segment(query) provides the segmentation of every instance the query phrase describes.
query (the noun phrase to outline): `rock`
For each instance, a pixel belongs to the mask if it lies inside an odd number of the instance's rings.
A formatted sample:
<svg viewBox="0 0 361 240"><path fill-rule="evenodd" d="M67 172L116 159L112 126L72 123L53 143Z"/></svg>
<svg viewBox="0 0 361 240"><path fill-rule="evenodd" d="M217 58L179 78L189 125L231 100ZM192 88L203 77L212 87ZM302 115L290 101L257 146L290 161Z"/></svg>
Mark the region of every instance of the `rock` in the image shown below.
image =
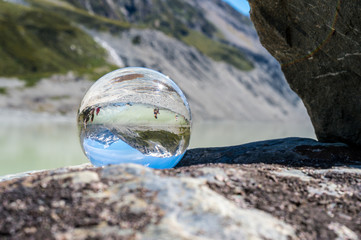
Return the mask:
<svg viewBox="0 0 361 240"><path fill-rule="evenodd" d="M272 239L297 239L293 227L274 217L270 214L253 208L240 208L233 202L210 188L206 180L193 178L186 175L175 177L169 170L165 173L136 165L121 165L98 169L56 174L42 173L26 179L22 178L17 181L3 182L0 188L1 195L0 218L0 236L19 238L31 237L40 238L46 236L58 239L113 238L138 239L259 239L263 238ZM78 181L86 176L93 181Z"/></svg>
<svg viewBox="0 0 361 240"><path fill-rule="evenodd" d="M256 28L263 46L281 63L284 74L291 87L302 99L312 120L318 139L325 142L342 142L352 145L361 145L361 46L361 20L360 16L361 8L361 1L320 0L322 1L298 0L290 2L279 0L270 1L260 0L249 0L251 8L251 18Z"/></svg>
<svg viewBox="0 0 361 240"><path fill-rule="evenodd" d="M138 165L126 164L101 168L86 166L78 168L67 168L51 171L36 172L26 175L0 180L0 238L31 239L86 239L91 238L100 239L336 239L357 239L361 237L361 218L359 212L361 208L361 174L359 153L343 144L324 144L308 139L291 138L254 143L236 147L208 149L194 149L189 151L177 168L165 170L154 170ZM302 164L286 163L290 158L300 160ZM198 156L200 160L198 165L187 166L193 163ZM261 160L257 161L251 157L249 151ZM328 165L323 163L332 155Z"/></svg>
<svg viewBox="0 0 361 240"><path fill-rule="evenodd" d="M315 140L306 138L298 138L294 137L292 138L276 139L250 143L237 146L212 148L194 149L188 150L183 158L176 167L191 166L191 165L215 163L250 164L260 163L269 164L279 164L292 167L300 167L304 166L328 168L340 165L354 165L360 167L361 157L361 150L350 148L345 144L341 143L321 143Z"/></svg>

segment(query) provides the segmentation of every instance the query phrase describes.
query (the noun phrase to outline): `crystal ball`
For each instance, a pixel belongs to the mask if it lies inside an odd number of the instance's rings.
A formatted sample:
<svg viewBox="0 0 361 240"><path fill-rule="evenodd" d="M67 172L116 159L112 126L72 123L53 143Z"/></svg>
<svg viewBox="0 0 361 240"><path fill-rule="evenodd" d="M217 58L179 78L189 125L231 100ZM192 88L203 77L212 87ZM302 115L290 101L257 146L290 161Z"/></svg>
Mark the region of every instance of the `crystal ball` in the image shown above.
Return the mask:
<svg viewBox="0 0 361 240"><path fill-rule="evenodd" d="M189 104L181 90L169 77L151 69L130 67L116 70L105 75L95 82L86 93L80 105L77 118L81 145L84 153L94 166L103 166L111 164L130 163L135 163L158 169L170 168L176 165L184 155L189 144L191 128L191 114Z"/></svg>

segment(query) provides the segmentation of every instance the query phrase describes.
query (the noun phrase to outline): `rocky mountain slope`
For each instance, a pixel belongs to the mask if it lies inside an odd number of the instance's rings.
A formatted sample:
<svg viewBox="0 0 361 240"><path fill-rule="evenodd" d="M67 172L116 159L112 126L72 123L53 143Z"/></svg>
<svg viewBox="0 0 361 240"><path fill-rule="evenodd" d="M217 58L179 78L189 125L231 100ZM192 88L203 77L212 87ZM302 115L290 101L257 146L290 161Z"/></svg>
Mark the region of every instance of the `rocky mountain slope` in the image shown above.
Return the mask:
<svg viewBox="0 0 361 240"><path fill-rule="evenodd" d="M0 11L0 27L7 30L9 38L3 38L7 45L14 36L21 40L11 48L3 43L0 54L13 57L12 61L21 65L22 72L11 71L1 62L1 66L9 71L0 71L4 77L0 84L3 94L0 95L0 107L5 107L64 113L75 112L82 95L89 84L88 79L95 79L106 72L119 67L134 66L149 67L169 75L182 89L188 98L195 119L212 120L218 119L227 120L274 120L307 119L306 112L300 100L289 88L277 63L260 44L256 33L249 19L242 15L220 0L191 0L161 1L155 0L137 1L114 0L104 1L69 0L60 1L35 0L13 1L0 1L0 4L12 11ZM17 84L8 86L10 77L24 79L35 87L24 89ZM25 53L15 55L22 40L30 45ZM63 21L60 28L54 28L52 22L48 20L52 15L59 22ZM26 17L26 21L20 21L26 14L35 16L34 19ZM55 85L56 89L48 89L47 85ZM73 72L65 75L68 70ZM45 58L38 59L43 54ZM14 65L13 69L20 68ZM70 86L72 90L67 93ZM11 27L9 22L12 18Z"/></svg>

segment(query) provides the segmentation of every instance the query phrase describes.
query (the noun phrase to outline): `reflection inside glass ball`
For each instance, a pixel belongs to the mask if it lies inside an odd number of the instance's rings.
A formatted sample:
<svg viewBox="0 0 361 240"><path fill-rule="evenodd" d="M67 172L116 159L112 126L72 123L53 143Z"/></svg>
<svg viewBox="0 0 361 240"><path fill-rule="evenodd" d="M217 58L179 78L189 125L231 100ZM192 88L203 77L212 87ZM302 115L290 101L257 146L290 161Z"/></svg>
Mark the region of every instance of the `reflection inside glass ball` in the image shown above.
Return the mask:
<svg viewBox="0 0 361 240"><path fill-rule="evenodd" d="M168 77L158 72L145 68L123 68L107 74L94 83L84 96L78 111L78 125L80 132L80 140L84 152L93 165L100 166L123 163L135 163L159 169L174 167L183 156L189 144L190 137L191 115L188 103L180 88Z"/></svg>

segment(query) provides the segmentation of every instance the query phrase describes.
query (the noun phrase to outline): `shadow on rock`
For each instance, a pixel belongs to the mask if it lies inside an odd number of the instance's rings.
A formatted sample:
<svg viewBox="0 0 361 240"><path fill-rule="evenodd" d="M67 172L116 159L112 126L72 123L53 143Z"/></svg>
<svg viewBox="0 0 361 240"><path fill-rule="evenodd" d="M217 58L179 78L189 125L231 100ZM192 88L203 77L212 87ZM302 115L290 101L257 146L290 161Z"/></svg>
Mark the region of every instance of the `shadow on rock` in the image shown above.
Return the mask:
<svg viewBox="0 0 361 240"><path fill-rule="evenodd" d="M345 144L339 143L321 143L315 140L306 138L284 138L250 143L237 146L212 148L201 148L188 150L183 159L178 163L176 167L181 167L193 165L213 163L240 164L251 164L255 163L278 164L293 167L298 167L307 166L321 168L328 168L334 166L342 166L344 165L356 167L361 167L361 150L349 147Z"/></svg>

